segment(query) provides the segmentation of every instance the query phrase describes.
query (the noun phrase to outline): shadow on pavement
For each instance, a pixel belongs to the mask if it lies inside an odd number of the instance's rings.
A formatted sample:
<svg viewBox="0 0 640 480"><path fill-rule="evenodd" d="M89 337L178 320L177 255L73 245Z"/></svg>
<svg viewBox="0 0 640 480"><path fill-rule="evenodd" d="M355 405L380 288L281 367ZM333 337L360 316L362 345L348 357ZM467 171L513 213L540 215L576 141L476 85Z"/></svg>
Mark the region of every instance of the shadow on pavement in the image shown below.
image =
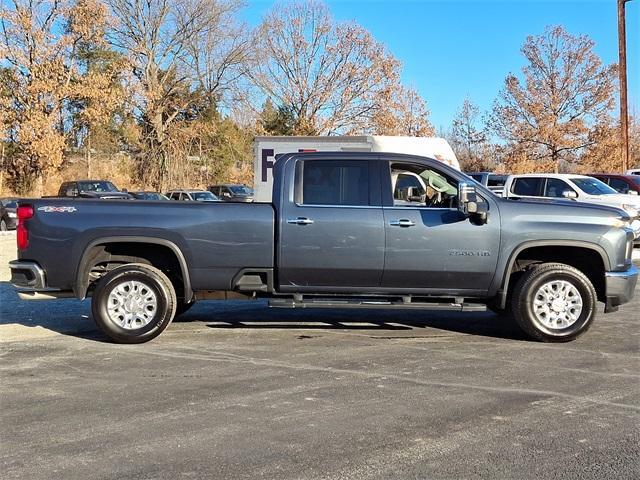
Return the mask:
<svg viewBox="0 0 640 480"><path fill-rule="evenodd" d="M5 341L22 340L47 336L56 333L86 339L106 341L108 339L98 331L91 317L89 300L82 301L74 299L21 301L10 282L0 282L0 337Z"/></svg>
<svg viewBox="0 0 640 480"><path fill-rule="evenodd" d="M329 330L333 329L366 331L377 337L388 335L375 335L379 333L393 331L416 331L421 336L428 336L420 330L430 328L448 332L515 340L528 340L512 319L501 317L489 312L474 313L462 312L399 310L352 309L348 310L334 309L303 309L295 310L268 308L265 302L248 303L244 302L209 302L195 305L189 312L173 322L204 322L211 329L254 329ZM404 334L397 338L412 336Z"/></svg>
<svg viewBox="0 0 640 480"><path fill-rule="evenodd" d="M213 329L313 330L339 330L365 331L376 337L388 337L390 332L398 332L397 337L430 336L424 329L429 328L446 332L496 338L522 340L527 339L512 321L489 313L437 312L433 311L357 309L344 310L338 309L299 309L295 310L268 308L265 301L207 301L196 304L190 311L174 320L175 324L200 322ZM102 342L110 342L97 328L91 317L90 300L81 301L73 299L33 301L21 301L9 282L0 282L0 328L2 340L21 340L54 333ZM25 331L23 327L38 329Z"/></svg>

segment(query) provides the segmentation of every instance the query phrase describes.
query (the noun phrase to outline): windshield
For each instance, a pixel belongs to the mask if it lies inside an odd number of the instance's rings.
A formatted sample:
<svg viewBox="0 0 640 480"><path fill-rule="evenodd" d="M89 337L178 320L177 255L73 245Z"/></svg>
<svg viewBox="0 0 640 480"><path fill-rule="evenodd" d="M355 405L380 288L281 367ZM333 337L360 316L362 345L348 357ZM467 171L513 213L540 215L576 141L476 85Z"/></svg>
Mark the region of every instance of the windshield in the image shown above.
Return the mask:
<svg viewBox="0 0 640 480"><path fill-rule="evenodd" d="M162 194L158 193L150 192L142 192L134 195L139 199L148 200L168 200L168 198Z"/></svg>
<svg viewBox="0 0 640 480"><path fill-rule="evenodd" d="M236 195L249 195L251 194L248 188L242 185L236 185L232 186L227 187Z"/></svg>
<svg viewBox="0 0 640 480"><path fill-rule="evenodd" d="M195 201L213 201L217 200L217 198L213 193L206 191L202 192L193 192L191 195Z"/></svg>
<svg viewBox="0 0 640 480"><path fill-rule="evenodd" d="M111 182L105 181L99 181L95 182L78 182L79 191L86 192L90 191L97 192L118 192L118 190Z"/></svg>
<svg viewBox="0 0 640 480"><path fill-rule="evenodd" d="M576 186L584 192L589 195L601 195L618 194L618 192L601 181L594 178L580 178L576 177L570 179Z"/></svg>
<svg viewBox="0 0 640 480"><path fill-rule="evenodd" d="M638 185L640 185L640 176L630 176L628 179L632 182Z"/></svg>

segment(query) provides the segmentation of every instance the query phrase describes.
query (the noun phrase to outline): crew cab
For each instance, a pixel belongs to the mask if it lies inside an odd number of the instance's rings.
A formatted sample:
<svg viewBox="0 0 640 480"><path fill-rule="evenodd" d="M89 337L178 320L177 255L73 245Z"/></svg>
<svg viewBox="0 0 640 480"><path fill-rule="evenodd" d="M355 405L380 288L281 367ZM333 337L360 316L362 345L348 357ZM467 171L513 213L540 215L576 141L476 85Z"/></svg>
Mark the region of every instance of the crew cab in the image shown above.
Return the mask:
<svg viewBox="0 0 640 480"><path fill-rule="evenodd" d="M107 201L50 199L19 202L18 259L10 263L12 281L21 298L92 297L92 316L102 331L117 343L142 343L159 335L175 317L199 300L268 297L270 306L290 308L355 308L480 311L488 308L511 317L534 339L552 342L570 341L585 332L594 321L597 301L603 302L607 313L632 299L639 272L631 261L633 233L628 227L629 216L621 209L560 201L515 201L498 197L457 170L435 159L401 154L361 152L286 153L275 162L272 203Z"/></svg>

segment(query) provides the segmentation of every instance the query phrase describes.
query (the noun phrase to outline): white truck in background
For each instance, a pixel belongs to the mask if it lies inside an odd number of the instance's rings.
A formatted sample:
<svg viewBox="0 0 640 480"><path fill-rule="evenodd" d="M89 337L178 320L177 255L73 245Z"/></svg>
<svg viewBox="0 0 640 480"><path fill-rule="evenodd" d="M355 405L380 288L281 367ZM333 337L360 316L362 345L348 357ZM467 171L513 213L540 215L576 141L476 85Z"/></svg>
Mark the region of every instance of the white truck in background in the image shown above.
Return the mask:
<svg viewBox="0 0 640 480"><path fill-rule="evenodd" d="M451 147L445 139L433 137L375 136L259 136L254 139L254 202L271 202L273 175L273 168L277 156L282 154L318 151L373 152L383 152L409 154L433 158L460 170L460 165Z"/></svg>

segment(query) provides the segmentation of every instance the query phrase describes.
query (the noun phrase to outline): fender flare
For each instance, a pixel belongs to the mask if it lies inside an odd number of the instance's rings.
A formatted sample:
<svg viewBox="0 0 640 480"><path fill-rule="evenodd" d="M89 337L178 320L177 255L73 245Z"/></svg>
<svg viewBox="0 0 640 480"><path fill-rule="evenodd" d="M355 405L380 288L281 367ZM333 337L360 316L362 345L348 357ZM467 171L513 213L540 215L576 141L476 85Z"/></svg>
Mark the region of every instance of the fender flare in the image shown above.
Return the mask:
<svg viewBox="0 0 640 480"><path fill-rule="evenodd" d="M82 253L76 274L76 279L74 287L75 294L78 299L85 299L88 286L88 280L84 278L84 273L88 265L89 258L88 254L96 245L119 243L143 243L159 245L169 248L177 257L183 278L183 284L185 299L187 303L193 298L193 291L191 285L188 267L185 257L180 248L174 243L168 240L154 237L136 236L109 236L93 239L85 248Z"/></svg>
<svg viewBox="0 0 640 480"><path fill-rule="evenodd" d="M597 244L589 242L577 240L532 240L520 244L512 251L503 274L502 285L498 292L500 308L505 309L510 279L510 273L517 258L520 253L528 248L543 247L573 247L590 249L598 253L602 260L605 271L610 271L610 261L604 248Z"/></svg>

